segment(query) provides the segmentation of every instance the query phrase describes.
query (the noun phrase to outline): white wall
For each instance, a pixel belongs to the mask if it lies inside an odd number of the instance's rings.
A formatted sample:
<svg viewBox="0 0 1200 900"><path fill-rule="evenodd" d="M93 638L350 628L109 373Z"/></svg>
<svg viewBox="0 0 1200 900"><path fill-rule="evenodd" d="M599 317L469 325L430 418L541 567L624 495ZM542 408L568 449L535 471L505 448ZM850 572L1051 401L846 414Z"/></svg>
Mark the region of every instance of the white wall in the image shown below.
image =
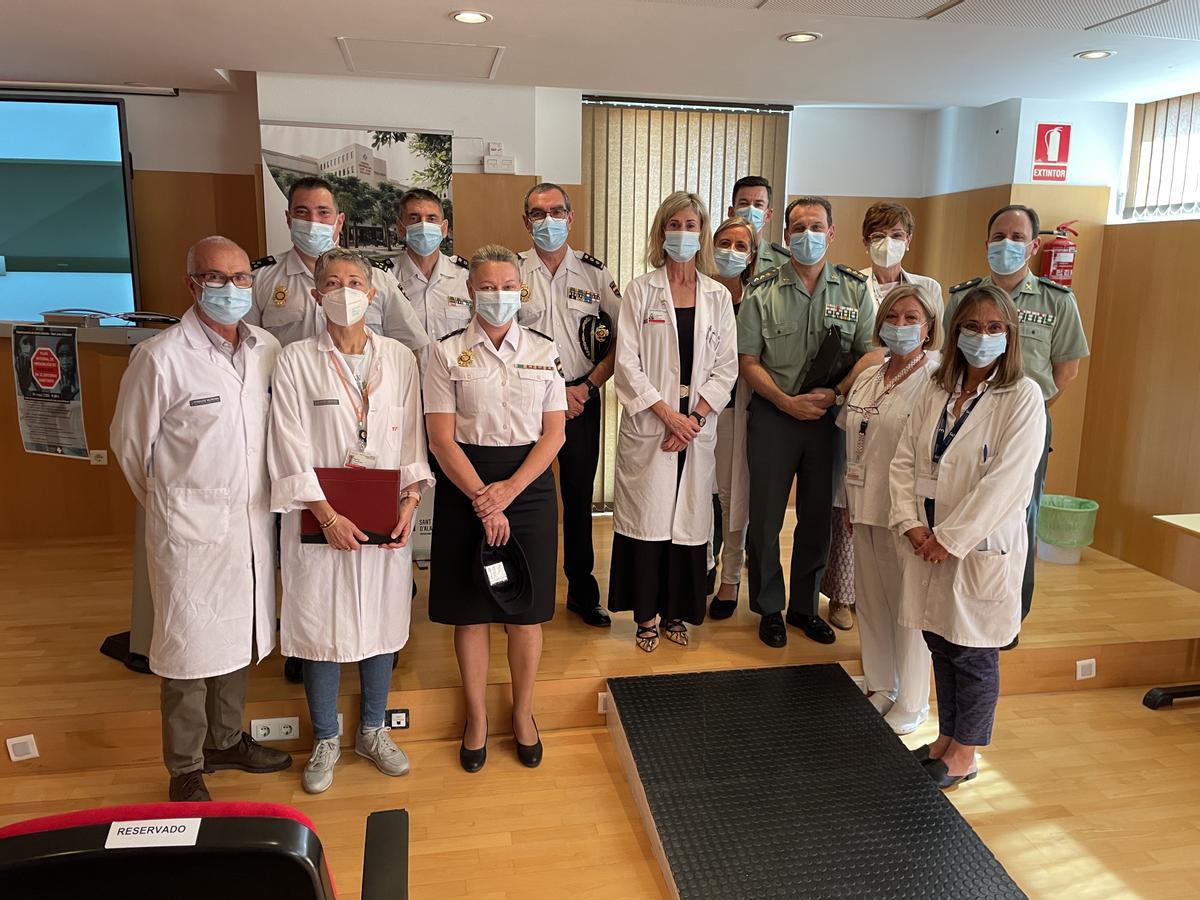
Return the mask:
<svg viewBox="0 0 1200 900"><path fill-rule="evenodd" d="M926 124L926 140L923 161L920 194L928 196L964 191L988 186L1011 183L1020 123L1021 100L1010 99L985 107L949 107L929 113Z"/></svg>
<svg viewBox="0 0 1200 900"><path fill-rule="evenodd" d="M796 107L791 116L787 186L787 195L806 194L855 196L908 197L919 196L922 191L922 171L919 163L925 152L927 111L921 110Z"/></svg>
<svg viewBox="0 0 1200 900"><path fill-rule="evenodd" d="M1120 185L1123 158L1126 147L1126 125L1130 110L1130 104L1102 102L1071 102L1023 99L1021 103L1021 117L1013 177L1014 183L1031 183L1037 123L1047 123L1072 125L1066 184L1110 186L1115 192Z"/></svg>
<svg viewBox="0 0 1200 900"><path fill-rule="evenodd" d="M582 91L575 90L537 87L534 91L535 105L535 154L536 174L548 181L566 184L581 183Z"/></svg>

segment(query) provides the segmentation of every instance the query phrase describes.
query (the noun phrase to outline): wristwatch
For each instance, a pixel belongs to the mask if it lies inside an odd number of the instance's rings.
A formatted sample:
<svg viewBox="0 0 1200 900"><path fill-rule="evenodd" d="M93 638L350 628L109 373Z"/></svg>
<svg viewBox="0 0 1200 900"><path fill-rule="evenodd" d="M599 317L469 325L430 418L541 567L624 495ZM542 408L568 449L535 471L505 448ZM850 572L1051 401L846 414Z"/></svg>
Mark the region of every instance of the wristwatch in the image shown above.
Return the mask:
<svg viewBox="0 0 1200 900"><path fill-rule="evenodd" d="M839 407L843 406L846 402L847 398L846 395L839 393L835 390L834 393L835 395L834 404Z"/></svg>
<svg viewBox="0 0 1200 900"><path fill-rule="evenodd" d="M703 428L706 423L706 417L701 415L697 412L693 410L689 415L690 417L694 418L700 427Z"/></svg>
<svg viewBox="0 0 1200 900"><path fill-rule="evenodd" d="M589 400L594 398L598 395L600 388L590 381L590 378L585 378L584 383L587 387Z"/></svg>

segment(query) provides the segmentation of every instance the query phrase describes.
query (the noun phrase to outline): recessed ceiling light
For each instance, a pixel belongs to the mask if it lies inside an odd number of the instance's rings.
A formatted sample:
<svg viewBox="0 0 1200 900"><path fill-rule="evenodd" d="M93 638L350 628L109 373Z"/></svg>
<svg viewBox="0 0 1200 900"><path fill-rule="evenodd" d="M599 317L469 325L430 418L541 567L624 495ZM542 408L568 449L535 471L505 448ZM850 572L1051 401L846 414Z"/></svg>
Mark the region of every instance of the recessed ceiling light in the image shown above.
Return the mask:
<svg viewBox="0 0 1200 900"><path fill-rule="evenodd" d="M789 43L810 43L821 39L823 35L815 32L796 32L780 35L780 39Z"/></svg>
<svg viewBox="0 0 1200 900"><path fill-rule="evenodd" d="M1116 51L1108 50L1090 50L1080 52L1073 54L1074 58L1085 60L1100 60L1109 58L1114 55Z"/></svg>
<svg viewBox="0 0 1200 900"><path fill-rule="evenodd" d="M460 10L450 14L451 18L457 22L465 24L482 24L489 21L494 17L490 14L472 10Z"/></svg>

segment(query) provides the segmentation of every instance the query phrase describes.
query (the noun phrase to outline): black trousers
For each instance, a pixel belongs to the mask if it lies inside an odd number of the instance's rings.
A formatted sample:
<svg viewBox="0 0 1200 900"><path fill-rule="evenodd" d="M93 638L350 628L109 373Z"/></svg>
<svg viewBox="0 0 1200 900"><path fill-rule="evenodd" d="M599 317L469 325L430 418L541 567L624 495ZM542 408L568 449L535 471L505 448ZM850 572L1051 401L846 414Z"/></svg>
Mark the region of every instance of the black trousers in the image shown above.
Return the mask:
<svg viewBox="0 0 1200 900"><path fill-rule="evenodd" d="M966 647L955 644L932 632L924 631L923 635L931 652L936 692L940 734L949 737L966 746L985 746L990 743L1000 685L998 649Z"/></svg>
<svg viewBox="0 0 1200 900"><path fill-rule="evenodd" d="M790 570L790 602L786 602L789 611L798 615L817 616L820 584L830 551L836 426L832 412L815 421L800 421L778 410L774 405L756 394L751 401L748 420L749 516L746 540L751 610L761 615L783 611L786 598L779 539L792 480L796 481L795 504L796 520Z"/></svg>
<svg viewBox="0 0 1200 900"><path fill-rule="evenodd" d="M600 605L599 587L594 575L594 551L592 539L592 507L595 476L598 465L600 442L601 402L598 394L587 401L580 415L566 422L564 444L557 457L559 465L559 489L563 511L562 516L564 572L568 582L568 596L578 604L587 607Z"/></svg>
<svg viewBox="0 0 1200 900"><path fill-rule="evenodd" d="M1022 622L1030 612L1034 589L1036 550L1036 527L1040 502L1043 494L1049 455L1051 451L1052 427L1049 412L1047 408L1044 450L1035 473L1032 499L1026 512L1028 541L1021 593Z"/></svg>

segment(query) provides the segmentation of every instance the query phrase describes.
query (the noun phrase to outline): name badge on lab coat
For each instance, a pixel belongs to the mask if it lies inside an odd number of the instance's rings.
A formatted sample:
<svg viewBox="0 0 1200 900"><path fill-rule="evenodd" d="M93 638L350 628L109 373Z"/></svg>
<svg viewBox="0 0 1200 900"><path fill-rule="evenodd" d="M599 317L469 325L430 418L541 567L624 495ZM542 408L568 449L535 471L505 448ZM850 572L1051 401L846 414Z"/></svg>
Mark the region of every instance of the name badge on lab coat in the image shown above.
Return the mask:
<svg viewBox="0 0 1200 900"><path fill-rule="evenodd" d="M347 451L346 458L344 465L349 468L372 469L376 468L378 460L377 454L369 451L352 448Z"/></svg>
<svg viewBox="0 0 1200 900"><path fill-rule="evenodd" d="M863 487L865 482L865 468L863 464L859 463L847 463L845 479L845 483L850 486Z"/></svg>
<svg viewBox="0 0 1200 900"><path fill-rule="evenodd" d="M919 476L916 485L916 492L918 497L936 499L938 482L935 477Z"/></svg>

